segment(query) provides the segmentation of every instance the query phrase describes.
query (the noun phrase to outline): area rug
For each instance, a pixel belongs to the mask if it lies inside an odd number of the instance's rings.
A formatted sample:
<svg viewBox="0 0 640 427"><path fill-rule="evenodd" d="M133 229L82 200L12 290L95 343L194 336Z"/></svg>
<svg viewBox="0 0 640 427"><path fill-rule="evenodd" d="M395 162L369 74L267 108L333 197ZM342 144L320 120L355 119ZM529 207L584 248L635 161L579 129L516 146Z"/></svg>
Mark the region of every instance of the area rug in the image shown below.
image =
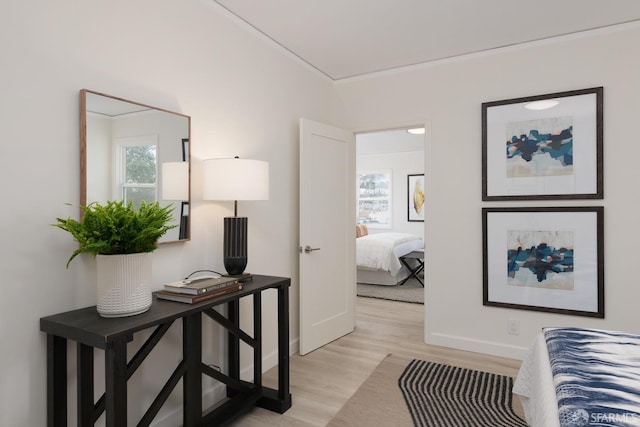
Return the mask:
<svg viewBox="0 0 640 427"><path fill-rule="evenodd" d="M482 426L511 427L526 427L526 423L519 417L513 407L511 389L513 380L509 377L445 365L433 362L411 359L390 355L383 360L365 382L349 400L328 425L332 427L342 427L358 425L381 426L477 427Z"/></svg>
<svg viewBox="0 0 640 427"><path fill-rule="evenodd" d="M401 286L377 285L358 283L357 286L357 294L358 296L382 299L413 303L424 304L424 289L416 279L411 279Z"/></svg>

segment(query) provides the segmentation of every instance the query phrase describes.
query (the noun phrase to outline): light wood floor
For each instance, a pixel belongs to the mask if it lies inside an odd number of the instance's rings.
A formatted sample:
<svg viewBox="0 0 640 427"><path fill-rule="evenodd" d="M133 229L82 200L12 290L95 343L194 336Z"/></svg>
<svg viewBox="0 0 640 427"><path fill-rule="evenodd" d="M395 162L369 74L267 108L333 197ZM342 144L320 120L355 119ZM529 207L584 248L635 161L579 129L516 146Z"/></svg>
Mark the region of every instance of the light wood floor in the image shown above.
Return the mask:
<svg viewBox="0 0 640 427"><path fill-rule="evenodd" d="M290 383L293 403L292 408L283 414L276 414L260 408L255 409L238 420L232 425L243 427L266 426L325 426L368 377L379 363L389 354L436 361L515 377L520 365L520 361L427 345L423 341L424 305L405 303L357 297L357 324L354 332L304 356L296 354L291 357ZM265 374L264 384L275 387L277 371L273 369Z"/></svg>

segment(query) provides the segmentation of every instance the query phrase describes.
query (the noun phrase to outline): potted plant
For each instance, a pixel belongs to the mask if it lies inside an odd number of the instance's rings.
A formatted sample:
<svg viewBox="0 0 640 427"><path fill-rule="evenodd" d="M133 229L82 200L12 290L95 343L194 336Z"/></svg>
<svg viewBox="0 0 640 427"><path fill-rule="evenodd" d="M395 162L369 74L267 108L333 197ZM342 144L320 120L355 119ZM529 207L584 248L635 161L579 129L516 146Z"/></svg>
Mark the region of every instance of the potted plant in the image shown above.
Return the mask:
<svg viewBox="0 0 640 427"><path fill-rule="evenodd" d="M91 253L97 260L97 309L102 317L122 317L141 313L148 310L151 304L151 252L157 248L157 239L178 225L171 225L173 205L161 207L158 202L152 203L141 202L139 208L135 208L132 202L126 204L122 201L108 201L103 204L97 202L81 207L82 213L81 220L56 218L55 226L70 233L80 246L73 252L66 264L67 268L72 260L81 253Z"/></svg>

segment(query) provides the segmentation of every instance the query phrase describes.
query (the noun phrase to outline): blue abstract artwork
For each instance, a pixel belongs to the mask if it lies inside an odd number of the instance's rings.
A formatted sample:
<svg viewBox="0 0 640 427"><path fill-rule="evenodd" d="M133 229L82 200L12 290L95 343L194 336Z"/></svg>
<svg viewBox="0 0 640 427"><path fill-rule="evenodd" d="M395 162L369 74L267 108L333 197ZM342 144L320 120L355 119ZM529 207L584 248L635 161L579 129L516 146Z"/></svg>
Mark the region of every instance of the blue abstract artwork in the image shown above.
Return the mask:
<svg viewBox="0 0 640 427"><path fill-rule="evenodd" d="M506 123L506 139L507 177L513 178L522 177L573 175L573 117L555 117L551 118Z"/></svg>
<svg viewBox="0 0 640 427"><path fill-rule="evenodd" d="M507 280L509 285L551 289L574 290L574 231L534 231L508 230L507 235Z"/></svg>

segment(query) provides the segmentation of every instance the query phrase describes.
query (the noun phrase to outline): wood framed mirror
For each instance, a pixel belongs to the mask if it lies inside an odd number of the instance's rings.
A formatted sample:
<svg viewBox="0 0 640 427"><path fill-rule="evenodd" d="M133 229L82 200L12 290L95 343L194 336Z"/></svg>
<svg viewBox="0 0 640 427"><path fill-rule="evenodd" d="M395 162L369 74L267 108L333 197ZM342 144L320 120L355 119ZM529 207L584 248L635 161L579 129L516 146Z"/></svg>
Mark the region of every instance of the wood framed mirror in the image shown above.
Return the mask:
<svg viewBox="0 0 640 427"><path fill-rule="evenodd" d="M148 203L157 201L163 206L173 204L174 224L179 226L171 230L159 240L159 244L190 240L190 116L89 90L83 88L80 92L80 154L81 160L80 205L85 206L90 203L111 200L133 201L135 205L144 199Z"/></svg>

